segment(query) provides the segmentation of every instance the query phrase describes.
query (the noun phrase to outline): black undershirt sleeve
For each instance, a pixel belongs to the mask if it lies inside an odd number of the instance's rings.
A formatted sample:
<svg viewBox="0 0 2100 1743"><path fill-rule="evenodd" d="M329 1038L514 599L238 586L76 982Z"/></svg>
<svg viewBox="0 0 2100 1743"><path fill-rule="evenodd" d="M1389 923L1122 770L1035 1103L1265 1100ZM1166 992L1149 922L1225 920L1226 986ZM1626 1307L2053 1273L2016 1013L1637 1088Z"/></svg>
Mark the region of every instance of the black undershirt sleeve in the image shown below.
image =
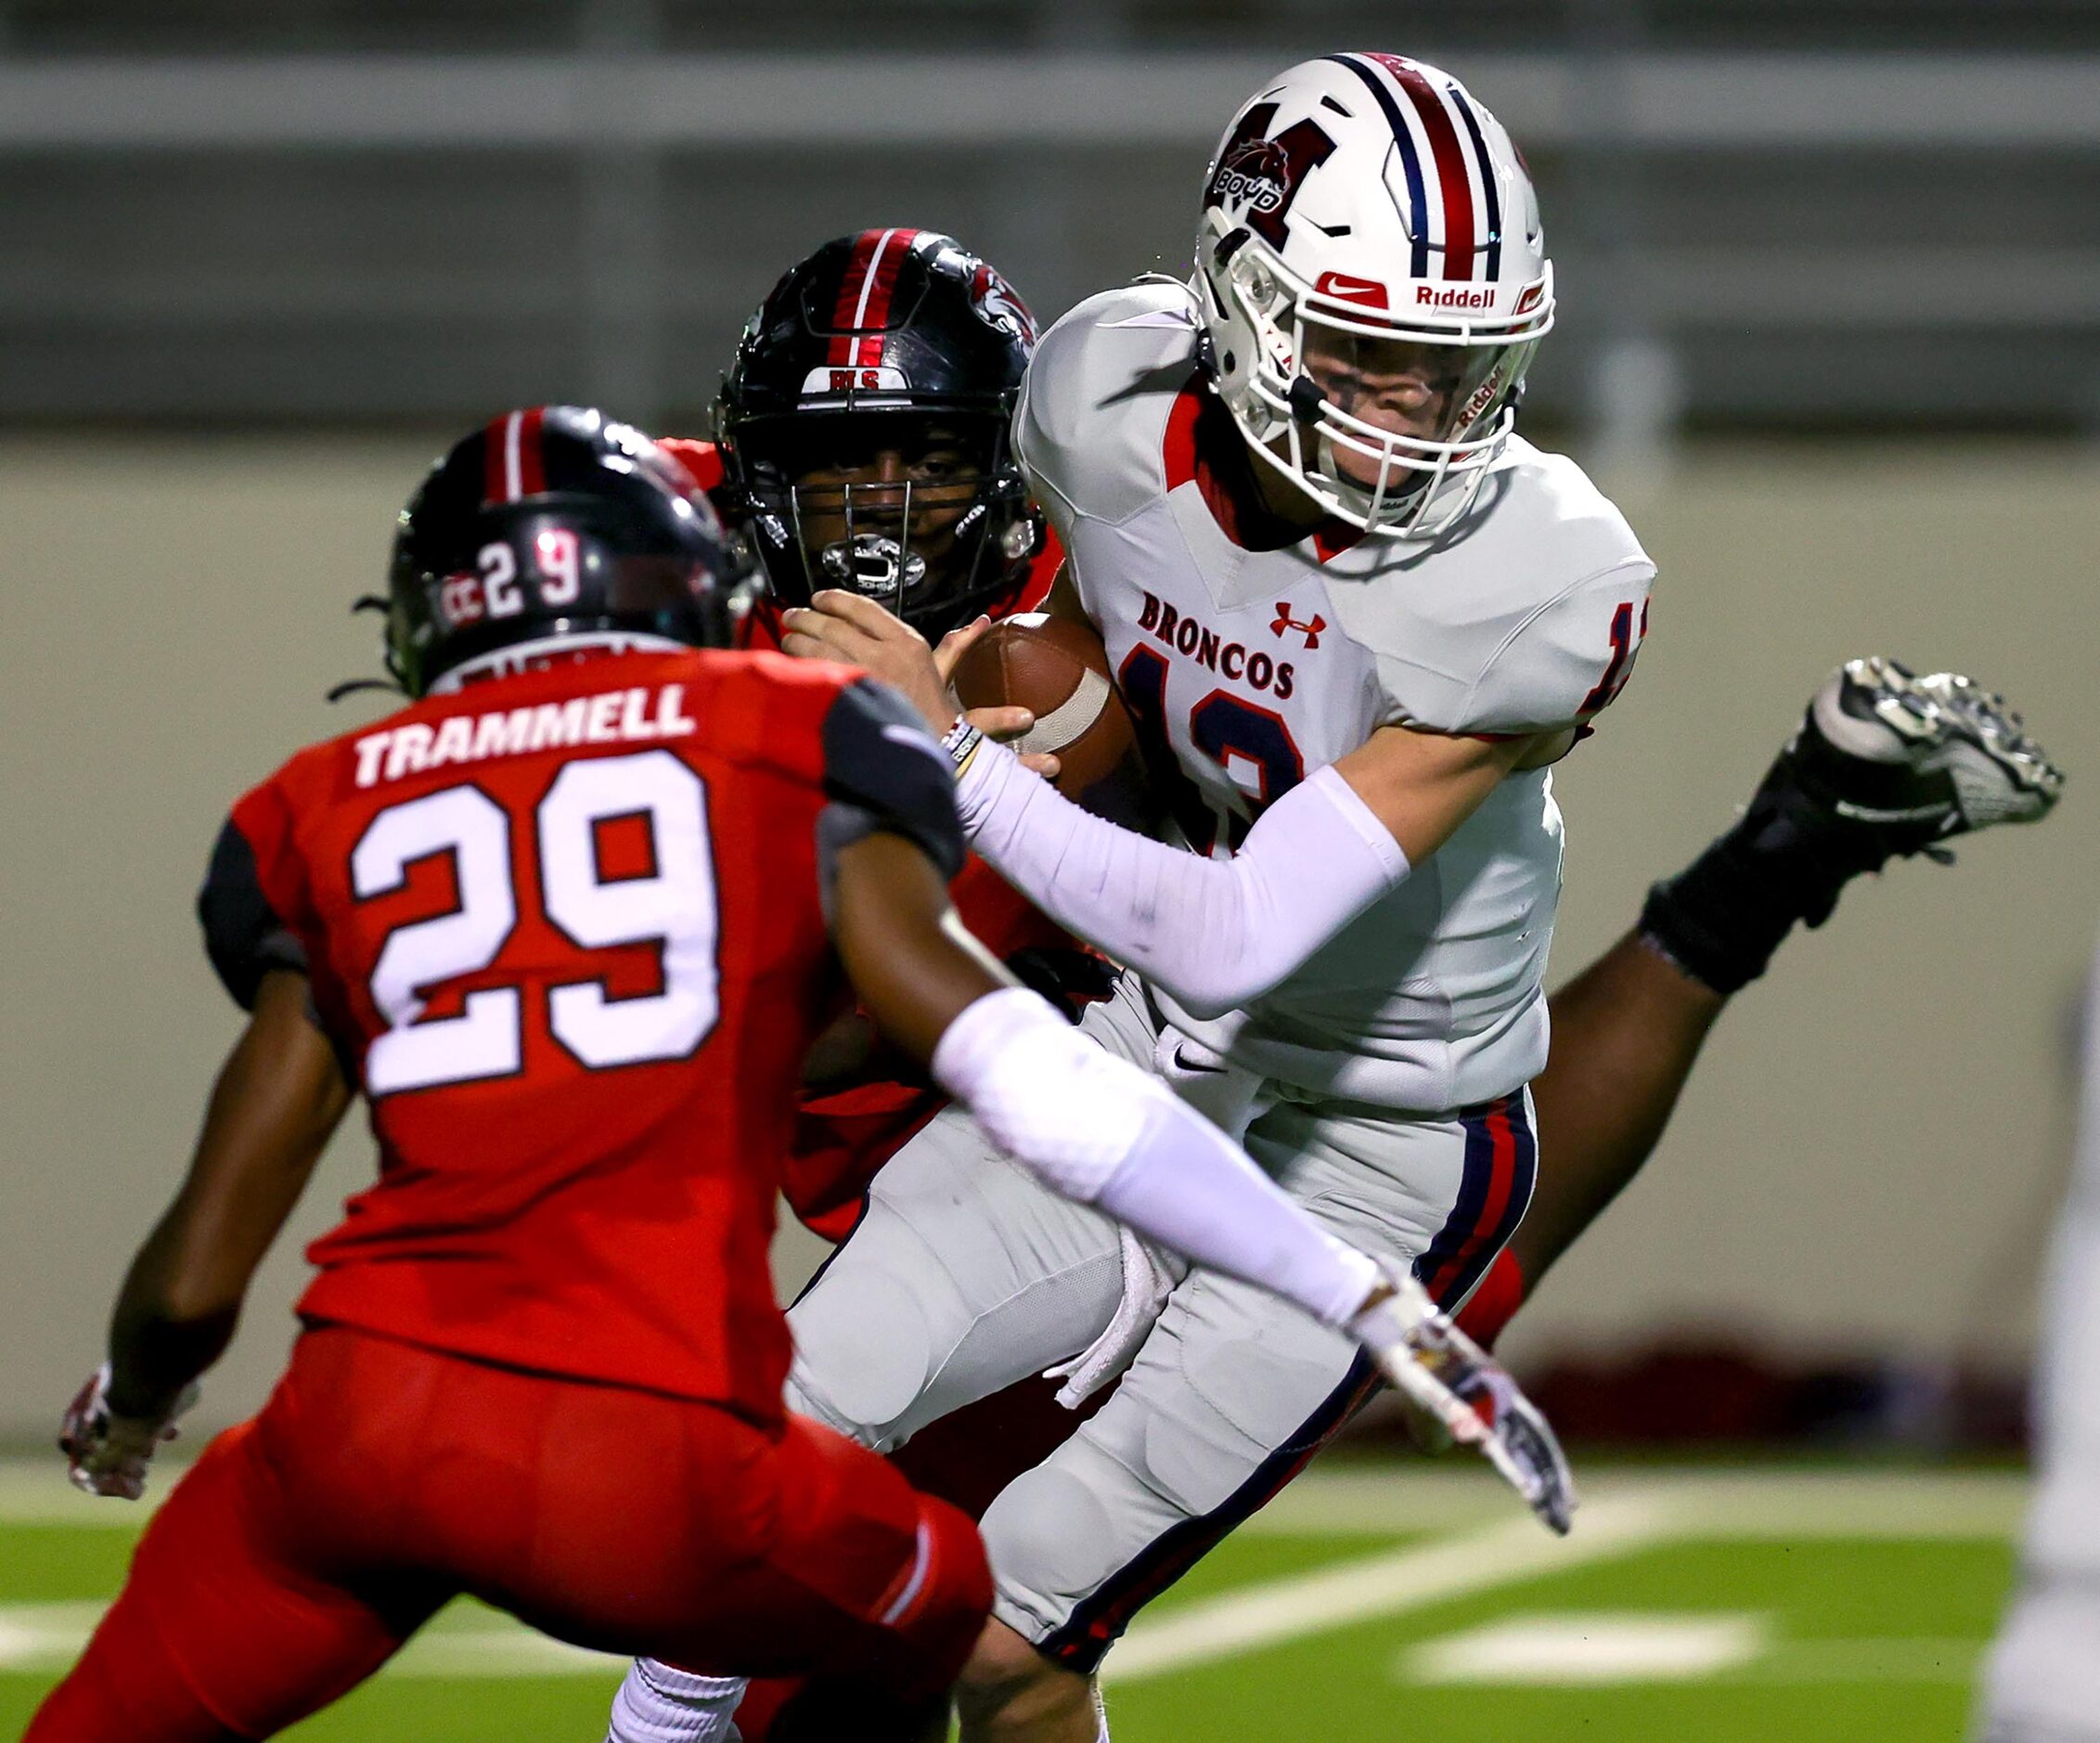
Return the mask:
<svg viewBox="0 0 2100 1743"><path fill-rule="evenodd" d="M244 833L230 820L224 827L213 848L206 878L197 901L208 955L227 991L243 1009L251 1009L264 975L274 968L308 972L305 949L271 908L259 882L253 851Z"/></svg>
<svg viewBox="0 0 2100 1743"><path fill-rule="evenodd" d="M878 831L900 834L923 850L947 882L960 871L967 854L956 809L952 764L914 709L893 689L864 678L841 691L822 724L826 807L818 827L819 871L826 892L831 889L835 854L850 844Z"/></svg>

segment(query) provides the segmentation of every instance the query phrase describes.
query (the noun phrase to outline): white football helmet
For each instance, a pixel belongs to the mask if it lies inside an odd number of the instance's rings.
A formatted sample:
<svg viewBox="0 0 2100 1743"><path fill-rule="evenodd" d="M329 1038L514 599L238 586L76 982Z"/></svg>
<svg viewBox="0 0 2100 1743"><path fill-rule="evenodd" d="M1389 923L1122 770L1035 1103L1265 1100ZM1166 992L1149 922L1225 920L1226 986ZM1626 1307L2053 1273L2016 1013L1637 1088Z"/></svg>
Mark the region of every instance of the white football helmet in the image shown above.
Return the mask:
<svg viewBox="0 0 2100 1743"><path fill-rule="evenodd" d="M1429 537L1448 529L1468 508L1510 432L1529 356L1554 319L1553 285L1531 180L1502 126L1447 72L1395 55L1339 54L1294 66L1244 104L1227 129L1206 176L1193 288L1205 312L1217 390L1255 454L1345 522L1390 537ZM1436 381L1404 434L1353 414L1307 371L1308 340L1321 355L1377 340L1430 349L1377 353L1424 357Z"/></svg>

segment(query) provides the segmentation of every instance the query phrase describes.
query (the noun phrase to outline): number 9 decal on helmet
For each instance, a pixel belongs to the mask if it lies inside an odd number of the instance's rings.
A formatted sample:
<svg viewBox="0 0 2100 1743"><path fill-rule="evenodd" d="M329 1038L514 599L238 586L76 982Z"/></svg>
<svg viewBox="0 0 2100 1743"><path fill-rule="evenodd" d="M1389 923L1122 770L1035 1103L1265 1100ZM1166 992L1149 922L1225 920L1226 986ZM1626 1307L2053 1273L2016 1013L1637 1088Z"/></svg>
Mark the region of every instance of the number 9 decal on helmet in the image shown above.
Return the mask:
<svg viewBox="0 0 2100 1743"><path fill-rule="evenodd" d="M1228 128L1206 176L1194 275L1217 388L1253 453L1333 515L1377 535L1424 539L1448 530L1467 510L1512 430L1530 355L1554 320L1553 285L1530 177L1502 126L1447 72L1395 55L1332 55L1293 67L1242 108Z"/></svg>
<svg viewBox="0 0 2100 1743"><path fill-rule="evenodd" d="M414 699L468 668L522 668L591 641L620 645L728 646L748 600L750 564L732 547L713 509L681 468L639 431L588 407L548 406L511 410L458 442L425 478L398 520L386 598L358 601L386 613L385 654L391 685ZM331 698L374 683L355 679L331 691Z"/></svg>

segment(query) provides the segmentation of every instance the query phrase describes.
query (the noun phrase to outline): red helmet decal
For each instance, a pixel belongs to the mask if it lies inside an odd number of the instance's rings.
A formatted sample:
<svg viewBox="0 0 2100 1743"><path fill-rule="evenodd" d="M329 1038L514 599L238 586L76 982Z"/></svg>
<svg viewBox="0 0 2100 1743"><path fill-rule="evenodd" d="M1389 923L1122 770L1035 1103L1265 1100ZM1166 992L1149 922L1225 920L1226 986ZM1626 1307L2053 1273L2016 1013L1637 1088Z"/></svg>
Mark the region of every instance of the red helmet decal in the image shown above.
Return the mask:
<svg viewBox="0 0 2100 1743"><path fill-rule="evenodd" d="M1390 307L1387 290L1383 282L1335 271L1321 273L1315 286L1315 293L1380 310Z"/></svg>
<svg viewBox="0 0 2100 1743"><path fill-rule="evenodd" d="M1274 248L1284 247L1283 219L1309 171L1325 161L1335 149L1335 142L1315 122L1302 119L1271 139L1265 135L1278 110L1275 103L1258 103L1248 109L1221 149L1205 187L1205 206L1243 205L1245 223Z"/></svg>
<svg viewBox="0 0 2100 1743"><path fill-rule="evenodd" d="M969 296L975 312L989 325L1033 347L1038 333L1031 313L1013 288L990 265L979 261L973 275Z"/></svg>

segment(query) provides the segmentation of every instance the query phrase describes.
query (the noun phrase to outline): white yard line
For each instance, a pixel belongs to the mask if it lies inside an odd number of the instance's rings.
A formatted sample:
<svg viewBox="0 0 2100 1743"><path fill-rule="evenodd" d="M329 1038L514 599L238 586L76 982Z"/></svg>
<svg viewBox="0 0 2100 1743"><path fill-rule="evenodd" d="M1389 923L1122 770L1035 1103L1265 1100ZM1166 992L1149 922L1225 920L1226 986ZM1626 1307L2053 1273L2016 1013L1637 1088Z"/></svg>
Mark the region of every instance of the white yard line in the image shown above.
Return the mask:
<svg viewBox="0 0 2100 1743"><path fill-rule="evenodd" d="M1761 1612L1656 1613L1608 1610L1544 1612L1519 1615L1409 1646L1395 1662L1391 1674L1402 1684L1522 1685L1567 1687L1633 1683L1705 1682L1753 1664L1769 1650L1772 1618Z"/></svg>
<svg viewBox="0 0 2100 1743"><path fill-rule="evenodd" d="M1767 1686L1844 1685L1970 1684L1986 1643L1978 1639L1922 1637L1775 1639L1771 1616L1702 1612L1648 1614L1604 1612L1542 1612L1512 1617L1457 1633L1411 1644L1393 1662L1390 1675L1402 1685L1587 1688L1688 1682Z"/></svg>
<svg viewBox="0 0 2100 1743"><path fill-rule="evenodd" d="M1680 1534L1707 1539L1818 1539L1832 1538L1993 1539L2017 1534L2029 1488L2021 1472L1679 1469L1619 1469L1578 1478L1586 1504L1634 1494L1668 1503L1680 1516ZM1435 1532L1504 1518L1514 1504L1507 1489L1488 1472L1463 1465L1410 1462L1381 1468L1345 1465L1303 1476L1239 1530L1245 1532L1382 1535L1406 1531ZM1584 1531L1587 1509L1578 1512L1575 1537Z"/></svg>
<svg viewBox="0 0 2100 1743"><path fill-rule="evenodd" d="M1462 1465L1340 1467L1302 1478L1242 1530L1270 1533L1429 1535L1430 1540L1143 1615L1103 1665L1109 1682L1141 1681L1364 1620L1397 1615L1678 1541L2002 1540L2017 1533L2028 1488L2018 1473L1840 1471L1617 1470L1589 1481L1571 1538L1557 1541L1532 1520L1493 1478ZM396 1673L432 1676L593 1673L610 1661L504 1625L433 1632L403 1654ZM79 1495L67 1487L58 1458L0 1461L0 1523L136 1530L180 1467L157 1468L149 1504L137 1507ZM84 1637L97 1606L0 1606L0 1669L47 1657L59 1634L69 1643L56 1661L64 1663ZM1779 1649L1754 1675L1816 1682L1821 1662L1838 1682L1884 1643L1805 1643ZM1924 1643L1913 1656L1940 1663L1953 1643Z"/></svg>
<svg viewBox="0 0 2100 1743"><path fill-rule="evenodd" d="M2025 1504L2026 1480L2015 1473L1809 1472L1667 1472L1610 1475L1589 1486L1569 1539L1554 1540L1527 1516L1511 1516L1508 1491L1485 1475L1346 1469L1302 1478L1249 1523L1271 1532L1437 1530L1436 1541L1142 1616L1102 1665L1107 1682L1138 1681L1376 1617L1386 1617L1672 1542L1865 1539L2000 1540L2016 1532ZM1449 1536L1453 1523L1477 1521L1489 1511L1500 1520Z"/></svg>
<svg viewBox="0 0 2100 1743"><path fill-rule="evenodd" d="M419 1635L384 1668L383 1674L427 1679L496 1678L573 1675L612 1675L623 1670L628 1659L551 1640L507 1619L492 1618L469 1627L435 1627ZM56 1672L71 1666L83 1648L106 1607L97 1601L0 1605L0 1673Z"/></svg>
<svg viewBox="0 0 2100 1743"><path fill-rule="evenodd" d="M1640 1493L1590 1503L1580 1511L1578 1529L1568 1539L1555 1539L1527 1515L1420 1545L1356 1560L1182 1606L1139 1623L1104 1661L1103 1675L1111 1684L1138 1681L1374 1618L1384 1618L1630 1553L1680 1535L1676 1513Z"/></svg>

